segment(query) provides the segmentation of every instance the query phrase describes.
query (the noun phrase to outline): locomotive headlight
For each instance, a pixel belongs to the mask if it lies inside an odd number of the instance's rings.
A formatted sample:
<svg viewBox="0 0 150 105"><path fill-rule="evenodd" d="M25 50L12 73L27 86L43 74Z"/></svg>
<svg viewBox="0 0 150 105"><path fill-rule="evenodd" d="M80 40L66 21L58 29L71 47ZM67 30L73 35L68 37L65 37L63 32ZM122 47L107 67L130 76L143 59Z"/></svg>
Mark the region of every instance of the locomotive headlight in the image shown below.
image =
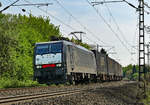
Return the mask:
<svg viewBox="0 0 150 105"><path fill-rule="evenodd" d="M42 66L36 66L36 68L42 68Z"/></svg>
<svg viewBox="0 0 150 105"><path fill-rule="evenodd" d="M58 64L55 66L60 67L61 67L61 64Z"/></svg>

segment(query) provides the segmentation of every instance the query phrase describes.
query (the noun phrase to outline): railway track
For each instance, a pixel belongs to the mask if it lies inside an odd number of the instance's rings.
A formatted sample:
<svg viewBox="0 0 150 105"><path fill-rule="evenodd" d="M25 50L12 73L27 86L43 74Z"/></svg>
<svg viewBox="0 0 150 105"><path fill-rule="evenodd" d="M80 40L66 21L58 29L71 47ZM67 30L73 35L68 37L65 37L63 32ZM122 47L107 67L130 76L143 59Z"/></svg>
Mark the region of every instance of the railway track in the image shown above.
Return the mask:
<svg viewBox="0 0 150 105"><path fill-rule="evenodd" d="M32 88L10 89L6 89L0 90L0 93L4 95L1 95L0 98L0 105L24 105L23 103L32 103L36 102L40 103L44 102L41 100L47 100L47 102L51 100L52 101L56 99L59 100L59 99L63 99L61 102L65 99L64 98L68 96L69 97L73 96L72 97L77 95L77 97L75 99L79 97L81 97L79 96L85 93L88 94L87 92L91 92L93 93L95 91L100 90L101 93L106 92L101 90L105 90L109 92L109 87L110 89L112 88L117 89L115 88L118 87L125 86L129 84L133 84L136 82L128 81L119 81L117 82L109 82L93 84L83 85L72 86L62 87L40 87ZM116 90L119 90L123 88L121 88L119 89ZM121 93L124 91L120 91ZM48 104L44 104L42 105L46 105ZM56 102L57 104L57 101L53 101ZM27 105L29 105L28 104L24 104ZM32 104L34 105L36 105L36 104ZM61 96L66 96L64 97ZM9 93L10 91L10 95ZM118 93L117 91L116 93Z"/></svg>
<svg viewBox="0 0 150 105"><path fill-rule="evenodd" d="M4 97L0 98L0 105L8 105L24 101L28 101L35 100L43 98L50 98L63 96L70 95L82 92L83 91L88 89L72 89L74 90L59 91L48 93L44 92L46 93L34 94L30 95L32 94L26 95L21 95L8 97Z"/></svg>

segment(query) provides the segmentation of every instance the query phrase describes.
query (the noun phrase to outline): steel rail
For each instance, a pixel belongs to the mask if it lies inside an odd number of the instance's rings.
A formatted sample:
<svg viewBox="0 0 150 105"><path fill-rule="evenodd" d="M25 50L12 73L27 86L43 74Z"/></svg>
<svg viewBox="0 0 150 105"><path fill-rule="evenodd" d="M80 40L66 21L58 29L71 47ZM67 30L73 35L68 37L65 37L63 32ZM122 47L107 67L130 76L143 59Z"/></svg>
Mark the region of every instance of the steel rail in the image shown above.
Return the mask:
<svg viewBox="0 0 150 105"><path fill-rule="evenodd" d="M6 103L6 105L11 103L15 103L23 101L35 100L41 98L48 98L61 96L74 94L76 93L80 93L80 92L88 89L74 89L72 90L58 91L53 92L49 93L44 92L44 93L35 94L31 94L27 95L28 94L24 95L22 95L7 97L1 97L0 100L0 105L5 105Z"/></svg>

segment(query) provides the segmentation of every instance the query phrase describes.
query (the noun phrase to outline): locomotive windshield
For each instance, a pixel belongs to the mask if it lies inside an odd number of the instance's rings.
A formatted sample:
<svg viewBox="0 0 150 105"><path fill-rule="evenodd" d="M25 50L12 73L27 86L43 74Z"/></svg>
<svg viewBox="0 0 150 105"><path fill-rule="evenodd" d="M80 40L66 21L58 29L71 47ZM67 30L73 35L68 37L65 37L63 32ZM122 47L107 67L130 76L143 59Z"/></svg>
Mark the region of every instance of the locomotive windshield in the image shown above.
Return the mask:
<svg viewBox="0 0 150 105"><path fill-rule="evenodd" d="M35 57L35 61L36 65L47 64L61 63L62 61L62 43L52 43L48 44L40 44L36 46L35 53L36 54Z"/></svg>
<svg viewBox="0 0 150 105"><path fill-rule="evenodd" d="M36 54L39 55L51 53L61 53L62 49L62 44L60 43L53 43L51 44L42 44L37 46L36 49Z"/></svg>

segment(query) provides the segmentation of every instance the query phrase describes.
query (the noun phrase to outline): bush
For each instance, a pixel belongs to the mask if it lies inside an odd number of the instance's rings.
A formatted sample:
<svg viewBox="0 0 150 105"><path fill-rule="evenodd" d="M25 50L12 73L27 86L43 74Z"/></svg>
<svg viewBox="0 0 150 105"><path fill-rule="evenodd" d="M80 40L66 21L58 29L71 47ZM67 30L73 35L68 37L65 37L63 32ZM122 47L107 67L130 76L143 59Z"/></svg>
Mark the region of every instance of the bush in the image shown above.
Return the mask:
<svg viewBox="0 0 150 105"><path fill-rule="evenodd" d="M0 81L0 85L1 83L0 88L16 88L25 87L29 87L42 86L48 86L45 84L40 84L36 81L28 80L24 81L20 81L15 79L1 78Z"/></svg>

